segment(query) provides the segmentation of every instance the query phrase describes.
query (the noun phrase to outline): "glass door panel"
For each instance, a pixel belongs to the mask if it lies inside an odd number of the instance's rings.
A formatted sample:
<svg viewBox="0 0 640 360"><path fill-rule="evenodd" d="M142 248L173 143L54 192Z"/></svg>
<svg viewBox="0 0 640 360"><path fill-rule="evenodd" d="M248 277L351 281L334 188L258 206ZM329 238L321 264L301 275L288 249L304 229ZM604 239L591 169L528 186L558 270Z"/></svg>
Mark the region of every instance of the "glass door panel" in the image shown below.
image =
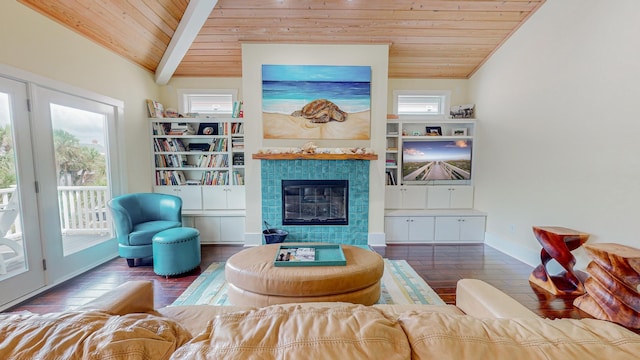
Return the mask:
<svg viewBox="0 0 640 360"><path fill-rule="evenodd" d="M116 113L115 107L98 101L45 88L36 87L35 93L37 100L35 123L42 134L35 147L39 193L38 199L45 256L47 263L47 274L53 284L117 256L117 244L112 235L111 220L106 205L111 196L109 170L111 162L109 140L110 129L114 128Z"/></svg>
<svg viewBox="0 0 640 360"><path fill-rule="evenodd" d="M58 200L60 212L60 219L64 257L110 239L110 224L107 220L108 187L106 161L106 118L104 114L51 103L50 108L53 133L54 152L58 189Z"/></svg>
<svg viewBox="0 0 640 360"><path fill-rule="evenodd" d="M45 280L36 206L35 179L30 137L29 116L27 108L27 84L5 78L0 76L0 307L16 300L35 290L44 286Z"/></svg>

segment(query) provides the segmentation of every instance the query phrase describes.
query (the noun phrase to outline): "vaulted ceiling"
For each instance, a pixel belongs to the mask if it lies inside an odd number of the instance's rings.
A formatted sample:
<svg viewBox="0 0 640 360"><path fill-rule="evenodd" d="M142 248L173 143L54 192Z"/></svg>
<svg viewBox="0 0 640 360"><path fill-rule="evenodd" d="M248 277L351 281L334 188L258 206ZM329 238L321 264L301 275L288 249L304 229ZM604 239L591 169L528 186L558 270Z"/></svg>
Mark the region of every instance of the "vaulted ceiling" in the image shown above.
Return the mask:
<svg viewBox="0 0 640 360"><path fill-rule="evenodd" d="M545 0L392 0L103 0L17 0L22 3L147 69L168 80L172 76L211 77L242 77L241 42L325 44L389 44L389 78L468 78L490 57L493 52L543 4Z"/></svg>

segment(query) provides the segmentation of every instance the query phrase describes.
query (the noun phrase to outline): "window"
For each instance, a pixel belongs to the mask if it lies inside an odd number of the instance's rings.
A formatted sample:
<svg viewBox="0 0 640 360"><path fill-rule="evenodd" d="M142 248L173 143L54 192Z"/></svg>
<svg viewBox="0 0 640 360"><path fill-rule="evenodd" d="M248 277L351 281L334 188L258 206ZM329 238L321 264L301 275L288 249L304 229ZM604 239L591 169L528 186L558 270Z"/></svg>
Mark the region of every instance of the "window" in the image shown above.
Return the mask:
<svg viewBox="0 0 640 360"><path fill-rule="evenodd" d="M179 93L181 100L179 112L184 114L189 113L197 113L203 115L231 115L233 111L233 104L237 96L237 90L233 89L212 89L210 90L179 90Z"/></svg>
<svg viewBox="0 0 640 360"><path fill-rule="evenodd" d="M394 110L397 115L410 115L408 116L422 115L443 117L448 113L449 103L450 91L437 91L415 90L394 90Z"/></svg>

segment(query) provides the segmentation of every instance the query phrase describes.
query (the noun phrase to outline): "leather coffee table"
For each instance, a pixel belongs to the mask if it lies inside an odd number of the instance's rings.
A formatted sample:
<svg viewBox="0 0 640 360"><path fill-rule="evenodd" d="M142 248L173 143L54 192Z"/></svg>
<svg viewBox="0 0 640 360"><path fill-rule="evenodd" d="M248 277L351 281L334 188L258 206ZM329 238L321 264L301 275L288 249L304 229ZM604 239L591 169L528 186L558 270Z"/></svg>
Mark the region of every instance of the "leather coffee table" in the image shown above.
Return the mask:
<svg viewBox="0 0 640 360"><path fill-rule="evenodd" d="M301 302L347 302L373 306L379 299L380 295L380 280L384 271L384 262L380 255L372 251L349 245L341 245L346 261L346 266L318 266L278 267L274 266L275 256L281 244L270 244L246 249L230 257L225 265L225 276L228 283L228 299L232 305L254 306L259 307L277 304ZM307 246L314 243L285 243L289 246Z"/></svg>

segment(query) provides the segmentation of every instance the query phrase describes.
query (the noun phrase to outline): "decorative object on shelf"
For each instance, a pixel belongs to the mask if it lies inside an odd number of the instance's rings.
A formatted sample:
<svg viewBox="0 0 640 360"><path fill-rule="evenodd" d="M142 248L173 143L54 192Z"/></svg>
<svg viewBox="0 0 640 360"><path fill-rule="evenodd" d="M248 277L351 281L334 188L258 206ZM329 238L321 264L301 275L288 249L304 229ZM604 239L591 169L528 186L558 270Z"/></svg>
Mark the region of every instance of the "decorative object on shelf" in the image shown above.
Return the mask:
<svg viewBox="0 0 640 360"><path fill-rule="evenodd" d="M302 153L309 154L313 154L316 152L317 146L312 142L307 142L309 143L305 143L302 147Z"/></svg>
<svg viewBox="0 0 640 360"><path fill-rule="evenodd" d="M452 106L450 110L450 114L451 118L474 118L475 104L466 104L464 105L460 105Z"/></svg>
<svg viewBox="0 0 640 360"><path fill-rule="evenodd" d="M574 300L573 305L599 319L611 321L635 329L640 329L640 249L612 243L587 244L583 247L592 259L587 268L589 275L584 284L586 293Z"/></svg>
<svg viewBox="0 0 640 360"><path fill-rule="evenodd" d="M218 124L216 123L200 123L199 126L198 130L197 135L218 135Z"/></svg>
<svg viewBox="0 0 640 360"><path fill-rule="evenodd" d="M589 234L562 227L548 226L534 226L533 231L536 238L542 246L541 255L541 264L536 267L529 278L530 282L539 286L545 290L555 295L580 295L584 293L584 287L582 281L578 276L585 277L581 272L572 270L576 260L571 251L576 249L586 242L589 238ZM557 275L550 275L547 269L547 265L550 260L554 260L565 270Z"/></svg>
<svg viewBox="0 0 640 360"><path fill-rule="evenodd" d="M176 109L172 108L167 108L165 111L164 116L167 118L177 118L181 117Z"/></svg>
<svg viewBox="0 0 640 360"><path fill-rule="evenodd" d="M263 135L265 139L340 139L369 140L371 124L371 66L298 65L262 65L262 103Z"/></svg>
<svg viewBox="0 0 640 360"><path fill-rule="evenodd" d="M295 154L310 155L315 154L352 155L375 155L375 152L370 148L355 147L351 148L318 148L313 142L305 143L302 148L273 148L259 149L257 154Z"/></svg>
<svg viewBox="0 0 640 360"><path fill-rule="evenodd" d="M399 116L396 114L387 114L387 119L393 120L395 119L399 119Z"/></svg>
<svg viewBox="0 0 640 360"><path fill-rule="evenodd" d="M452 131L451 136L467 136L468 132L467 133L467 128L453 128Z"/></svg>
<svg viewBox="0 0 640 360"><path fill-rule="evenodd" d="M442 127L440 126L427 126L426 129L426 135L429 136L442 136Z"/></svg>

